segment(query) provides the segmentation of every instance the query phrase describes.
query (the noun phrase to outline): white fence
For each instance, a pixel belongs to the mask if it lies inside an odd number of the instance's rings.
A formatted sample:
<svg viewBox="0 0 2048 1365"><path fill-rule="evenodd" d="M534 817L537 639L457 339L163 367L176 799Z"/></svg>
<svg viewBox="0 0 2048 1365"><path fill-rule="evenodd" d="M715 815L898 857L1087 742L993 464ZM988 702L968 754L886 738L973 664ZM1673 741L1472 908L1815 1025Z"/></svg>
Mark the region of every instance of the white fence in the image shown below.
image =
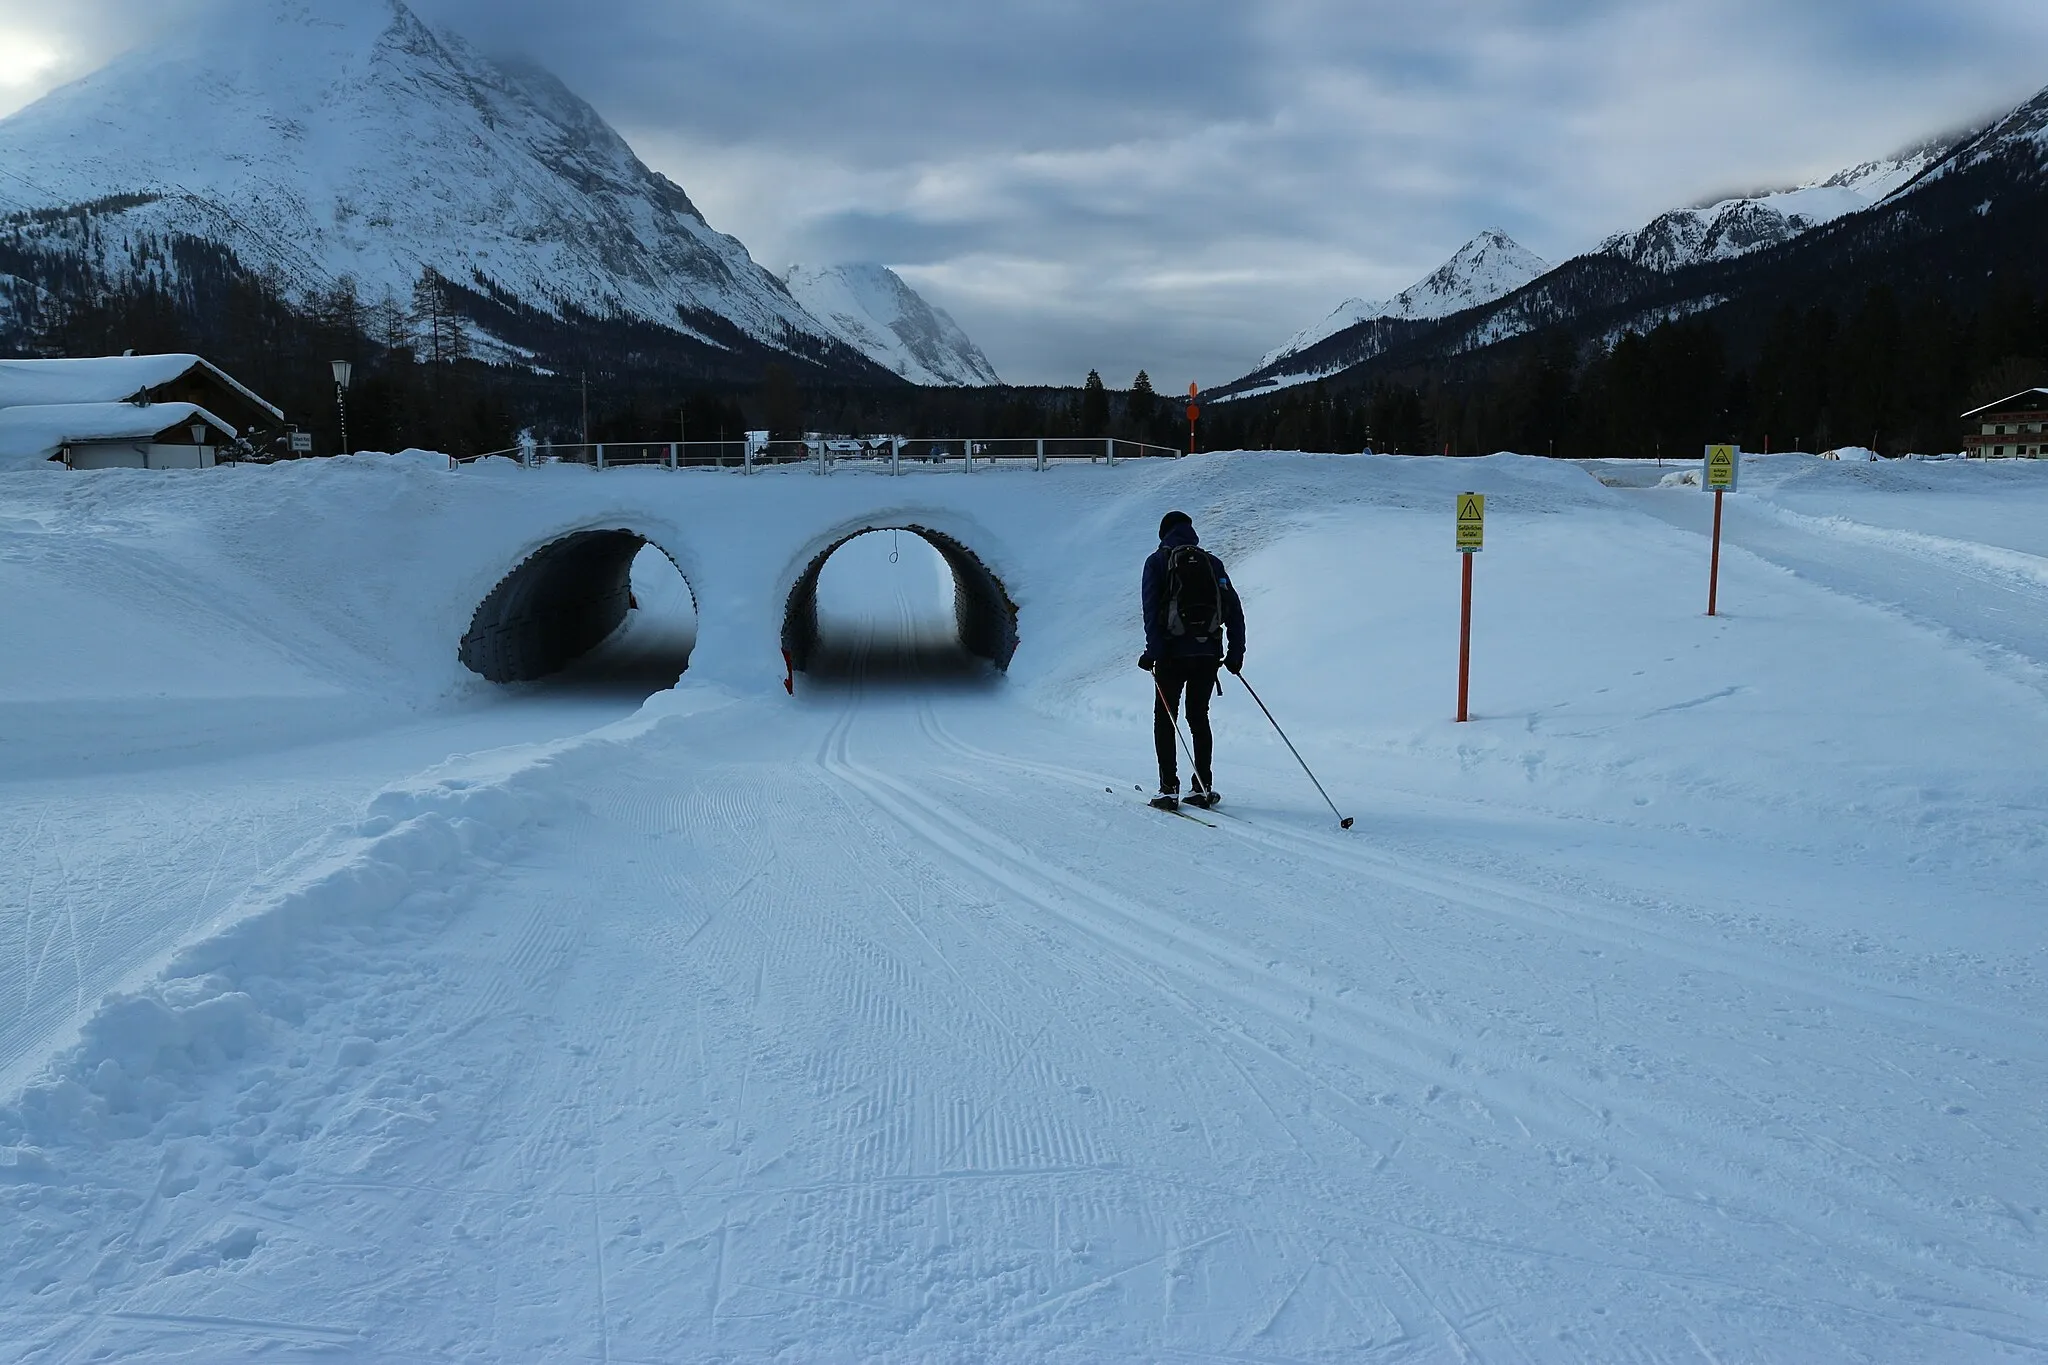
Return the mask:
<svg viewBox="0 0 2048 1365"><path fill-rule="evenodd" d="M672 469L726 469L749 473L761 468L807 465L822 475L844 465L901 473L905 467L935 469L950 466L969 472L1006 465L1042 471L1056 463L1117 463L1121 461L1178 457L1185 451L1111 438L818 438L760 443L748 441L611 442L588 444L533 443L468 458L451 457L451 466L494 458L509 459L527 467L555 464L579 464L599 470L623 467L654 467Z"/></svg>

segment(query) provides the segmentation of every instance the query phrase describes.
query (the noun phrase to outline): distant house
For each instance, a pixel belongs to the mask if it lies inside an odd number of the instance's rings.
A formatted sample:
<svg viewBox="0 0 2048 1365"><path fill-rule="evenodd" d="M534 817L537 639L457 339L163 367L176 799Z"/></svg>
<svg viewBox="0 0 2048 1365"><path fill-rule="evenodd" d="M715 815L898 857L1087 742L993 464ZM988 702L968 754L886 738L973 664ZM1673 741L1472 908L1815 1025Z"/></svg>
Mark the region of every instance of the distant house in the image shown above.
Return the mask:
<svg viewBox="0 0 2048 1365"><path fill-rule="evenodd" d="M240 436L237 428L197 404L176 402L139 405L118 403L59 404L0 408L0 469L41 467L57 460L74 469L136 468L141 469L206 468L216 465L219 449Z"/></svg>
<svg viewBox="0 0 2048 1365"><path fill-rule="evenodd" d="M1993 458L2041 458L2048 453L2048 388L2036 388L2020 393L1965 414L1962 421L1976 429L1965 438L1970 454Z"/></svg>
<svg viewBox="0 0 2048 1365"><path fill-rule="evenodd" d="M0 468L39 467L57 461L73 468L204 468L213 466L222 447L242 436L283 428L283 412L196 354L0 361Z"/></svg>

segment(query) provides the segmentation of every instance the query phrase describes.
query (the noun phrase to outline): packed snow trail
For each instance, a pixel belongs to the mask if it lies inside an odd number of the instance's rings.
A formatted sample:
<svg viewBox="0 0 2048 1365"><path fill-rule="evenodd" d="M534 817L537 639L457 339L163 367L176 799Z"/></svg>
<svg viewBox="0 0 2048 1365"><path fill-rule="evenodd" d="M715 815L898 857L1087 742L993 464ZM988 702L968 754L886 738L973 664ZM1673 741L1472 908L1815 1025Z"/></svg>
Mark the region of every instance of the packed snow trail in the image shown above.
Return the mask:
<svg viewBox="0 0 2048 1365"><path fill-rule="evenodd" d="M1241 815L1212 832L1143 811L1066 726L1027 722L999 698L867 696L858 689L746 726L718 710L669 722L572 783L561 821L479 890L474 912L431 896L385 923L319 931L277 980L241 979L259 1012L304 1011L283 1045L195 1079L148 1142L119 1143L86 1185L17 1226L8 1255L35 1290L89 1280L102 1310L25 1309L22 1359L255 1358L293 1344L368 1359L1016 1358L1653 1358L1688 1345L1765 1357L1984 1358L1995 1343L2040 1350L2036 1215L1990 1193L2027 1187L2044 1132L2028 1091L2048 1056L2041 1023L1885 989L1756 937L1708 930L1709 909L1584 879L1568 885L1440 836L1424 850L1322 830L1281 794L1279 769L1245 774ZM181 1138L181 1112L226 1105L243 1115L244 1139ZM1953 1096L1937 1162L1920 1127L1893 1128L1938 1093Z"/></svg>
<svg viewBox="0 0 2048 1365"><path fill-rule="evenodd" d="M459 759L394 787L165 966L161 982L100 1009L78 1048L0 1112L0 1260L10 1278L1 1359L688 1360L2002 1360L2048 1356L2043 1012L2038 692L1947 631L1744 558L1726 566L1741 620L1698 620L1695 536L1598 494L1504 525L1482 568L1480 722L1444 722L1449 503L1390 463L1369 506L1314 510L1229 558L1253 624L1254 679L1359 823L1342 834L1245 696L1220 699L1215 829L1147 811L1149 683L1131 667L1127 623L1022 679L902 687L878 623L842 647L847 679L784 699L689 683L591 735Z"/></svg>
<svg viewBox="0 0 2048 1365"><path fill-rule="evenodd" d="M1723 521L1726 544L1815 582L1927 623L1994 655L2023 659L2048 691L2048 535L2031 500L2022 496L2037 479L2003 464L1975 471L1983 476L1972 497L1947 497L1931 508L1922 499L1845 495L1837 479L1814 489L1796 468L1760 470L1753 496L1738 496ZM1643 509L1674 524L1707 534L1712 501L1693 491L1660 488L1630 495ZM1843 474L1883 490L1931 492L1927 466L1849 466ZM1904 502L1909 515L1901 518L1895 505Z"/></svg>

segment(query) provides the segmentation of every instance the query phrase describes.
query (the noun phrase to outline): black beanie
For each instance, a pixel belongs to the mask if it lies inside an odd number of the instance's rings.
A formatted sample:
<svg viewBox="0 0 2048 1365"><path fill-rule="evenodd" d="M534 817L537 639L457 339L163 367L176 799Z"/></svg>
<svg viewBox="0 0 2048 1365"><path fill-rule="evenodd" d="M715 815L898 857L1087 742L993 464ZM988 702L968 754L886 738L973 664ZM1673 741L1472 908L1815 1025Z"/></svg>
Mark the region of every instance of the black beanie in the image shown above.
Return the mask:
<svg viewBox="0 0 2048 1365"><path fill-rule="evenodd" d="M1159 537L1162 541L1175 525L1185 525L1192 526L1192 519L1185 513L1177 510L1168 512L1162 519L1159 529Z"/></svg>

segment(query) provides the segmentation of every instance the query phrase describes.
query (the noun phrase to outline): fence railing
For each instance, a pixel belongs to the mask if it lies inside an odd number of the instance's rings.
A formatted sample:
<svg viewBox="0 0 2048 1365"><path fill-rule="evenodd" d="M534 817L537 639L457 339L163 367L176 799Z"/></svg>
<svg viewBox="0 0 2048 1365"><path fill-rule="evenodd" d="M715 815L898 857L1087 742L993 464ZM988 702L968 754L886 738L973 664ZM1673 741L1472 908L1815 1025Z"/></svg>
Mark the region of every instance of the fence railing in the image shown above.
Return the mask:
<svg viewBox="0 0 2048 1365"><path fill-rule="evenodd" d="M1105 463L1181 456L1180 450L1113 438L894 438L818 438L760 443L745 441L612 442L585 444L532 443L469 457L450 457L451 467L492 459L508 459L528 468L572 463L600 470L629 467L736 470L747 474L763 468L806 465L823 475L842 465L901 473L905 468L938 469L953 465L965 471L1020 466L1042 471L1057 463Z"/></svg>

